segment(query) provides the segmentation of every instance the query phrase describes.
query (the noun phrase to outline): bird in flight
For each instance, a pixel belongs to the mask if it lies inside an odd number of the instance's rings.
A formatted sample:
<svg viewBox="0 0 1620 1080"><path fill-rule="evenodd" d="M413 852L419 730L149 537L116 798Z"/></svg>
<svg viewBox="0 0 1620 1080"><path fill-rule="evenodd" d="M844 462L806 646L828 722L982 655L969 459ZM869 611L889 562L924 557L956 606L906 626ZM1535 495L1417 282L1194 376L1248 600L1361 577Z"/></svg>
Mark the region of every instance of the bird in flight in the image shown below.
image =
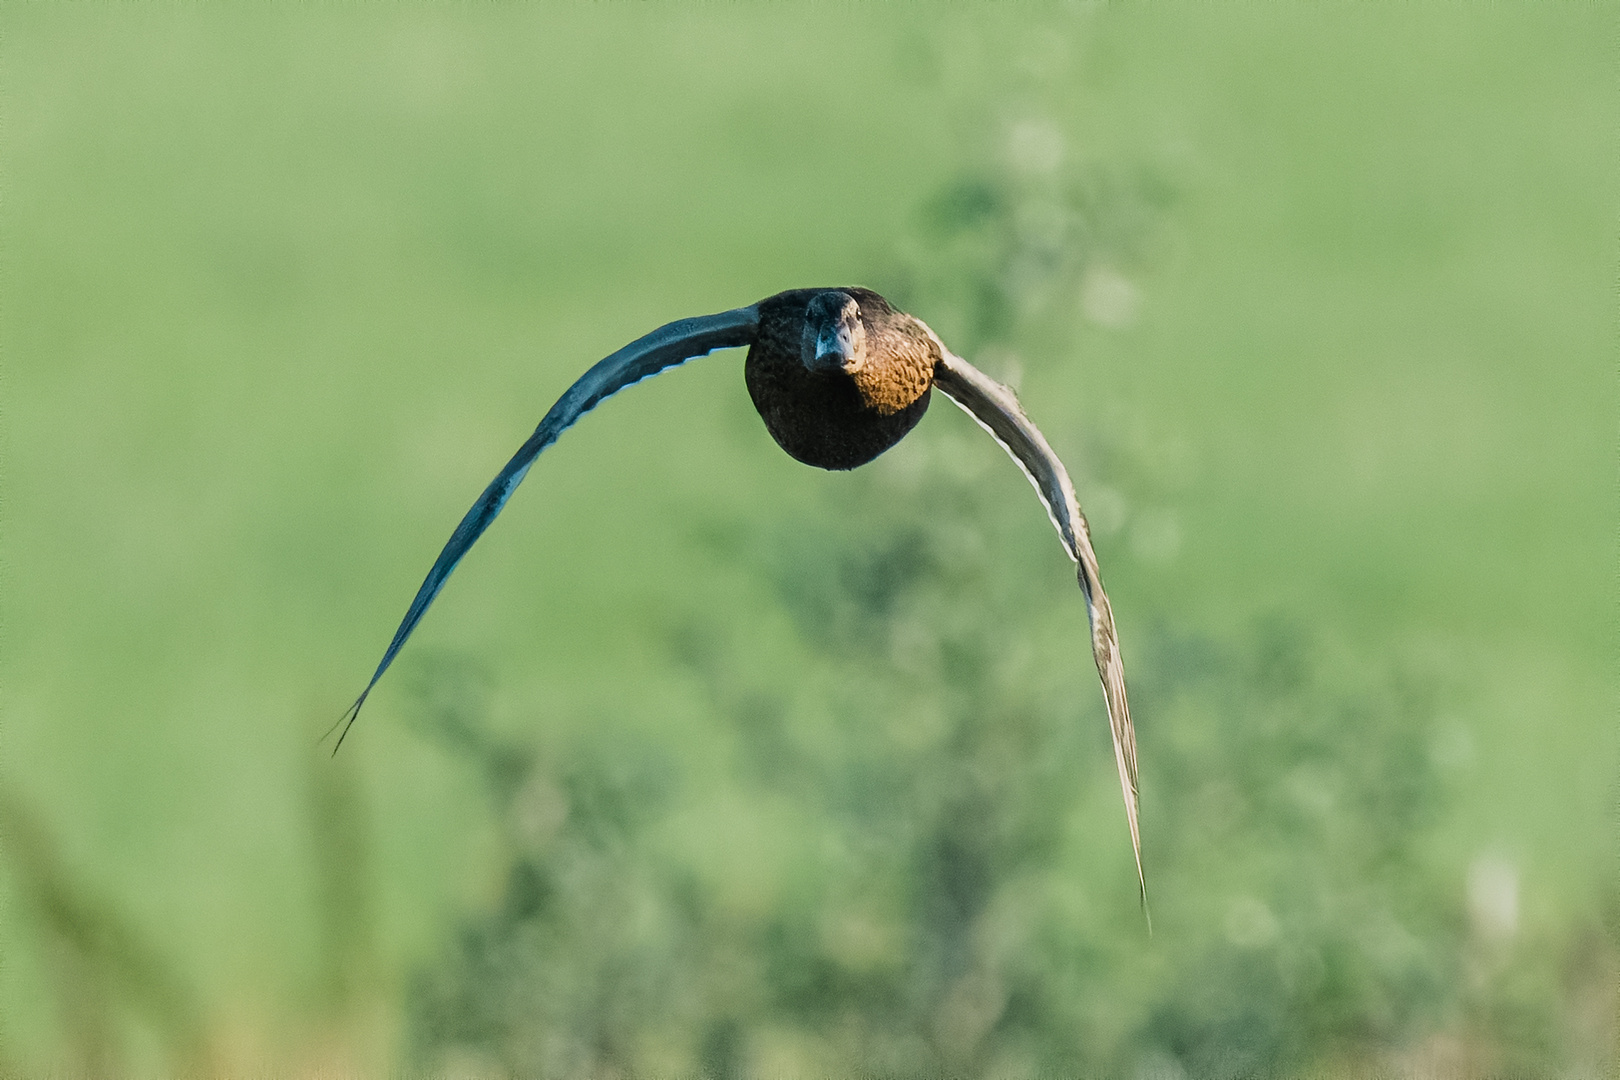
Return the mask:
<svg viewBox="0 0 1620 1080"><path fill-rule="evenodd" d="M872 290L851 287L788 290L743 308L672 322L621 348L589 369L556 403L462 519L423 581L366 688L337 722L339 748L373 688L392 663L462 558L498 515L539 454L588 411L613 394L673 366L720 349L749 347L744 371L747 389L770 434L789 455L804 463L830 470L850 470L875 459L917 425L935 386L993 436L1031 480L1076 568L1090 621L1093 657L1102 683L1144 908L1147 897L1141 855L1136 751L1117 634L1087 526L1065 468L1011 391L951 352L925 323L900 311Z"/></svg>

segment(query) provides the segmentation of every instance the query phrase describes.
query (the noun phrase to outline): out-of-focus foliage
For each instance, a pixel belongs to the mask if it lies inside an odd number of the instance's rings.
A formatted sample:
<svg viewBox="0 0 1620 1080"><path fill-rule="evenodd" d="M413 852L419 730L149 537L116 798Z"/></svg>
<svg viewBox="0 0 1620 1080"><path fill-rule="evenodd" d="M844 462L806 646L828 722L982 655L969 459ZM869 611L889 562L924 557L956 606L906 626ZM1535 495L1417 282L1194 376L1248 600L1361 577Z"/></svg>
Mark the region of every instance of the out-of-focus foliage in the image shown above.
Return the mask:
<svg viewBox="0 0 1620 1080"><path fill-rule="evenodd" d="M1597 1076L1614 1065L1619 908L1598 810L1613 793L1612 488L1612 352L1612 33L1587 9L990 9L100 8L0 7L0 392L0 707L0 1074L602 1076ZM948 402L870 468L822 475L780 455L746 404L735 352L686 366L612 400L553 447L445 593L336 760L314 742L359 686L452 523L557 394L594 359L662 321L804 284L875 286L1022 397L1076 479L1118 615L1140 743L1149 936L1073 571L1018 468Z"/></svg>
<svg viewBox="0 0 1620 1080"><path fill-rule="evenodd" d="M998 586L992 557L964 560L931 536L974 529L973 499L958 487L957 510L907 524L867 548L807 521L777 582L829 677L820 695L793 703L745 678L747 646L710 623L681 627L672 644L739 735L733 761L746 813L791 817L815 839L783 835L801 853L763 886L775 903L754 912L726 904L727 882L707 880L667 848L677 766L655 750L615 748L593 739L547 752L499 744L477 730L475 698L431 696L424 714L441 738L480 765L508 843L506 884L495 904L462 918L447 956L416 983L414 1029L427 1062L481 1061L520 1075L652 1070L695 1051L715 1075L812 1074L860 1064L893 1073L1116 1072L1157 1056L1195 1075L1241 1075L1341 1061L1373 1068L1382 1048L1424 1035L1460 1008L1455 991L1468 942L1461 916L1414 855L1423 827L1437 811L1436 778L1426 750L1432 712L1422 688L1327 673L1302 627L1271 623L1232 649L1156 630L1137 697L1155 718L1151 850L1164 950L1148 950L1118 876L1095 873L1121 835L1077 836L1074 806L1084 794L1112 802L1105 743L1076 719L1101 724L1079 664L1042 670L1020 625L1040 603L1032 590ZM850 508L883 517L873 491ZM1543 1042L1551 1017L1532 1018Z"/></svg>
<svg viewBox="0 0 1620 1080"><path fill-rule="evenodd" d="M505 839L506 879L497 899L461 917L445 956L417 975L411 1027L420 1064L531 1076L701 1070L706 1076L828 1075L859 1068L895 1075L1272 1075L1341 1067L1360 1073L1392 1068L1388 1047L1417 1045L1437 1030L1463 1031L1456 1068L1535 1069L1558 1046L1557 1017L1544 1006L1520 1013L1511 1040L1475 1009L1513 1006L1469 998L1464 968L1483 961L1461 905L1422 857L1425 834L1445 809L1433 746L1440 685L1391 656L1355 656L1322 641L1302 614L1269 614L1227 643L1178 628L1166 611L1133 636L1132 689L1142 731L1148 857L1162 935L1149 944L1121 879L1128 855L1105 726L1087 654L1043 646L1039 628L1084 618L1083 602L1013 570L1039 560L1026 529L1034 499L970 428L896 452L896 461L851 478L827 506L712 543L766 581L791 617L813 678L788 692L749 674L751 643L714 611L691 611L668 634L673 656L693 673L711 714L736 732L724 765L738 808L794 854L744 887L762 898L727 903L731 882L706 876L670 842L684 771L666 751L591 735L546 748L490 736L473 679L449 662L423 685L423 729L479 767ZM1099 260L1094 238L1113 237L1112 259L1137 257L1151 221L1115 226L1111 215L1142 200L1101 186L1075 185L1059 203L1003 179L959 183L928 204L915 260L969 299L933 305L959 318L976 351L1013 348L1049 293L1072 296Z"/></svg>

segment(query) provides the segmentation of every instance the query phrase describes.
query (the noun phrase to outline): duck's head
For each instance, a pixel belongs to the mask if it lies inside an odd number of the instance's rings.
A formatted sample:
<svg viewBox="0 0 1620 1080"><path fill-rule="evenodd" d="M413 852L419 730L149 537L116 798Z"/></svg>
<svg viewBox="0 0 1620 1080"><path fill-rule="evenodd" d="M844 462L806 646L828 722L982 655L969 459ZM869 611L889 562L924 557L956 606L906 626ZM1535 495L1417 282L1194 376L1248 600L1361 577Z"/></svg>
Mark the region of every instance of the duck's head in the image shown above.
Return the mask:
<svg viewBox="0 0 1620 1080"><path fill-rule="evenodd" d="M857 301L846 292L830 290L816 295L809 301L801 345L801 360L806 368L814 372L853 372L866 364L867 334Z"/></svg>

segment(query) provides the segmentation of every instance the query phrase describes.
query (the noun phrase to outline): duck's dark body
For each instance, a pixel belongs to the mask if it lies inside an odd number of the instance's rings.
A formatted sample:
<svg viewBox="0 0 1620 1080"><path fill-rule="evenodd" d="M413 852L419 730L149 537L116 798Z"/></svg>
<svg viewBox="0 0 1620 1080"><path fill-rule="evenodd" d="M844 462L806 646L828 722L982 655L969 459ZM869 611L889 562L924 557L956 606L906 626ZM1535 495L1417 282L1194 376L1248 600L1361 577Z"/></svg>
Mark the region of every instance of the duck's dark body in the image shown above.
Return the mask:
<svg viewBox="0 0 1620 1080"><path fill-rule="evenodd" d="M941 359L937 346L922 325L870 290L852 287L839 289L799 289L780 293L758 303L759 331L745 362L745 379L751 398L771 435L788 454L804 463L831 470L850 470L875 459L912 429L926 412L936 363ZM857 302L866 334L865 363L853 370L809 370L803 359L806 313L812 299L831 292L846 294Z"/></svg>

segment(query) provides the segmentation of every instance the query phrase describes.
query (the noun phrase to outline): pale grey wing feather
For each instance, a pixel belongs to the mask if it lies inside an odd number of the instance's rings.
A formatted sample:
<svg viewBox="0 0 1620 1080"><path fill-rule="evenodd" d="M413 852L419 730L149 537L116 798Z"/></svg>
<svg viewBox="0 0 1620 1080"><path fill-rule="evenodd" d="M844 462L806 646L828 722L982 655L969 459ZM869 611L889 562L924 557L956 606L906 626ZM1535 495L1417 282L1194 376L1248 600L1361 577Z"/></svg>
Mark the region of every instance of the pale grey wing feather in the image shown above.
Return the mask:
<svg viewBox="0 0 1620 1080"><path fill-rule="evenodd" d="M757 304L713 315L677 320L649 333L601 360L578 379L547 413L535 431L490 484L461 521L427 575L368 684L340 721L339 747L370 692L393 661L463 556L496 518L538 455L584 414L616 392L678 364L719 349L752 345L758 329Z"/></svg>
<svg viewBox="0 0 1620 1080"><path fill-rule="evenodd" d="M1086 600L1091 625L1093 654L1104 692L1144 907L1146 896L1139 827L1139 791L1134 730L1129 711L1123 667L1111 606L1103 588L1097 558L1071 482L1065 468L1035 425L1028 419L1012 389L992 379L939 344L942 359L935 367L934 384L995 438L1024 471L1041 498L1070 557L1076 562L1078 580Z"/></svg>

